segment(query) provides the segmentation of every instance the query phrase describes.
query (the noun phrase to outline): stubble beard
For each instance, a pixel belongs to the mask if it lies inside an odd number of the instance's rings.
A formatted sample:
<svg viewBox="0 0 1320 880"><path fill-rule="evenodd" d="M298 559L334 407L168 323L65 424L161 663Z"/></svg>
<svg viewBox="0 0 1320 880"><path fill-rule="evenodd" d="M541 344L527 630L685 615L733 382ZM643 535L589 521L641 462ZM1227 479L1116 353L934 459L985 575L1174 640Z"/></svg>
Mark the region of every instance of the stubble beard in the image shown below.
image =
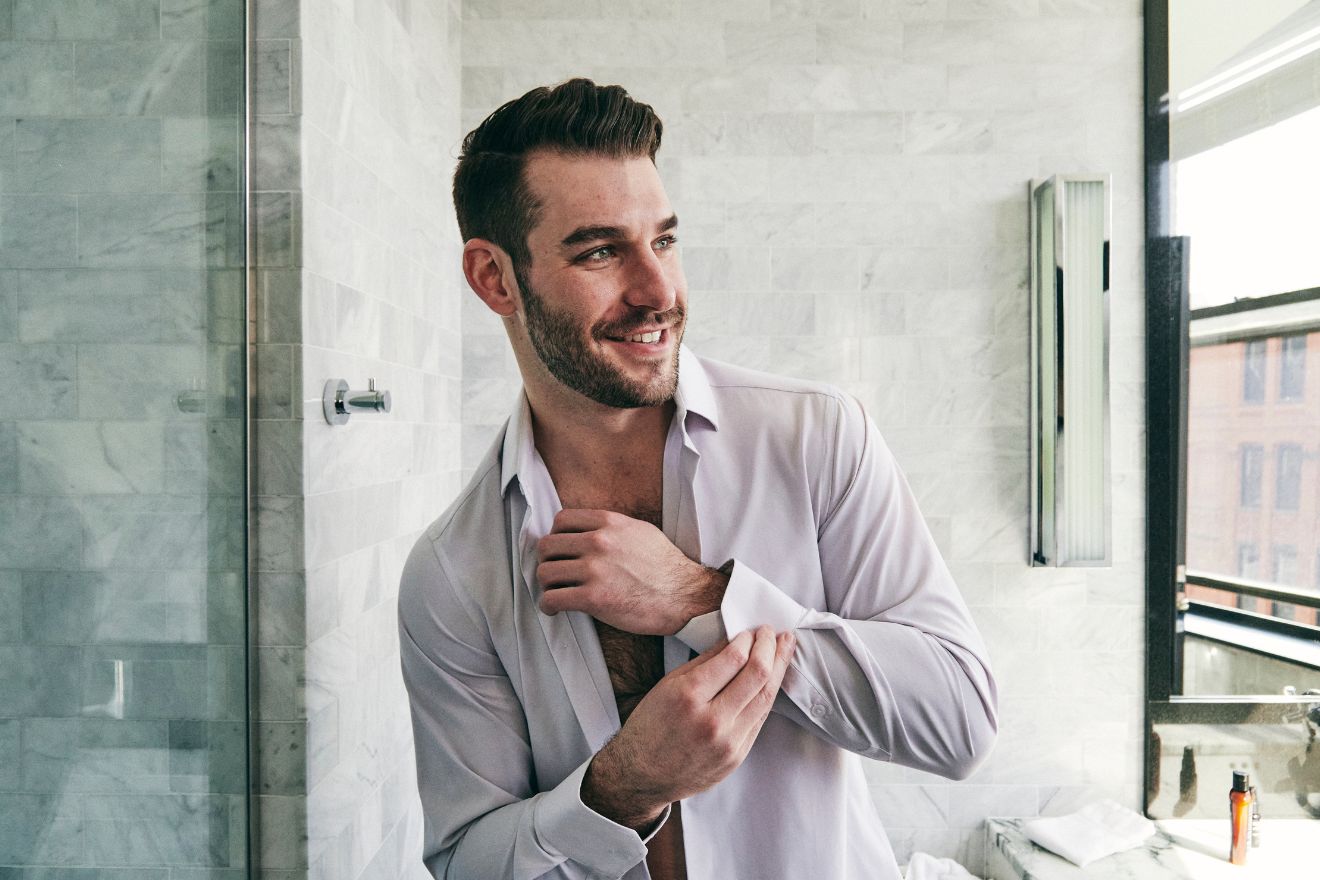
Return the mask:
<svg viewBox="0 0 1320 880"><path fill-rule="evenodd" d="M548 371L564 385L598 403L615 408L637 408L661 405L672 400L676 392L678 377L678 346L684 326L685 310L678 306L666 312L639 311L633 319L617 325L600 325L585 329L568 314L551 309L533 289L520 269L515 269L515 276L522 292L526 327L534 350ZM645 324L670 325L670 332L675 333L670 360L659 377L649 382L637 381L626 375L592 351L587 340L645 332Z"/></svg>

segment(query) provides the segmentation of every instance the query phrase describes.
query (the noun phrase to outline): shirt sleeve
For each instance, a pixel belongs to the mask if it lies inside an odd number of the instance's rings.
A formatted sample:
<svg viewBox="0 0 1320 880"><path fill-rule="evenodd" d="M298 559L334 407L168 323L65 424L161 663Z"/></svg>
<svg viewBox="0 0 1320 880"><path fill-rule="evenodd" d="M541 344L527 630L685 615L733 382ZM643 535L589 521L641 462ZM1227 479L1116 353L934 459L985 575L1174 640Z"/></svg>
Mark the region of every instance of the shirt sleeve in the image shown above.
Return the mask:
<svg viewBox="0 0 1320 880"><path fill-rule="evenodd" d="M485 631L458 599L433 549L422 540L405 566L400 593L400 648L403 677L410 697L419 789L425 822L423 860L434 877L532 880L560 867L570 877L619 878L646 857L645 841L634 831L594 812L581 801L581 784L590 761L584 762L557 785L540 792L535 787L527 725L519 700Z"/></svg>
<svg viewBox="0 0 1320 880"><path fill-rule="evenodd" d="M826 608L807 608L773 580L773 573L759 573L736 559L720 610L692 620L677 636L699 652L717 640L765 624L797 636L797 648L774 709L826 740L848 750L952 778L966 778L985 757L997 731L997 692L984 644L925 524L912 493L876 427L855 402L841 398L834 436L831 506L820 514L817 537Z"/></svg>

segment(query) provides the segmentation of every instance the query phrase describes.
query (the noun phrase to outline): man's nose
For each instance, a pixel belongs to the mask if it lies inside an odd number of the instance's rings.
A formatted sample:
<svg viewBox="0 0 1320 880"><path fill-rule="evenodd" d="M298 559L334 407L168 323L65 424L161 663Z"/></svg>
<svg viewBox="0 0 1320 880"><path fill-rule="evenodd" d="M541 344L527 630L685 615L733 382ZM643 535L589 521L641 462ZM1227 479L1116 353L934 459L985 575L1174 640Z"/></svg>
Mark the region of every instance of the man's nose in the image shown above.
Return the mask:
<svg viewBox="0 0 1320 880"><path fill-rule="evenodd" d="M675 306L682 277L681 271L674 256L662 260L662 256L647 248L640 257L632 262L625 299L630 306L662 312L670 310Z"/></svg>

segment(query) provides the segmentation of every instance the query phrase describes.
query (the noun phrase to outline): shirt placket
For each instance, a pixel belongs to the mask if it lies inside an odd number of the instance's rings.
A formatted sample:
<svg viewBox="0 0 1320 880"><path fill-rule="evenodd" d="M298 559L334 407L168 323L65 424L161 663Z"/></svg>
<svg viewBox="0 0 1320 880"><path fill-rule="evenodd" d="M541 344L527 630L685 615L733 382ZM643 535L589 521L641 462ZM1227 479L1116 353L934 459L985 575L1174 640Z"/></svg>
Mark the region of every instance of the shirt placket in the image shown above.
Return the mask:
<svg viewBox="0 0 1320 880"><path fill-rule="evenodd" d="M583 613L570 611L552 615L543 614L539 608L540 588L536 581L537 554L536 545L541 535L548 531L547 523L552 520L553 512L547 511L543 518L519 490L515 504L510 504L511 533L518 536L512 549L512 566L530 602L529 612L537 618L577 719L592 752L598 751L620 727L607 672L602 661L596 670L588 660L584 644L593 646L598 657L599 651L592 619ZM523 516L517 516L519 506L523 507Z"/></svg>

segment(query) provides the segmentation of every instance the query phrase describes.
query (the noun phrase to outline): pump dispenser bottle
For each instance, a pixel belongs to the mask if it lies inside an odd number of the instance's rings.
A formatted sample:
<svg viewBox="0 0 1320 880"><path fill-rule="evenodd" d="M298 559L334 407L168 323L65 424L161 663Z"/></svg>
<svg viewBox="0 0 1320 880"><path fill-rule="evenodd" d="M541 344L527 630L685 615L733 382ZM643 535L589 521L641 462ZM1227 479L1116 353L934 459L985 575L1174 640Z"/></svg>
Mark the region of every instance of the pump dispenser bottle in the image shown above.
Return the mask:
<svg viewBox="0 0 1320 880"><path fill-rule="evenodd" d="M1250 837L1253 800L1248 773L1244 771L1233 771L1233 781L1230 796L1231 841L1229 861L1236 866L1245 864Z"/></svg>

